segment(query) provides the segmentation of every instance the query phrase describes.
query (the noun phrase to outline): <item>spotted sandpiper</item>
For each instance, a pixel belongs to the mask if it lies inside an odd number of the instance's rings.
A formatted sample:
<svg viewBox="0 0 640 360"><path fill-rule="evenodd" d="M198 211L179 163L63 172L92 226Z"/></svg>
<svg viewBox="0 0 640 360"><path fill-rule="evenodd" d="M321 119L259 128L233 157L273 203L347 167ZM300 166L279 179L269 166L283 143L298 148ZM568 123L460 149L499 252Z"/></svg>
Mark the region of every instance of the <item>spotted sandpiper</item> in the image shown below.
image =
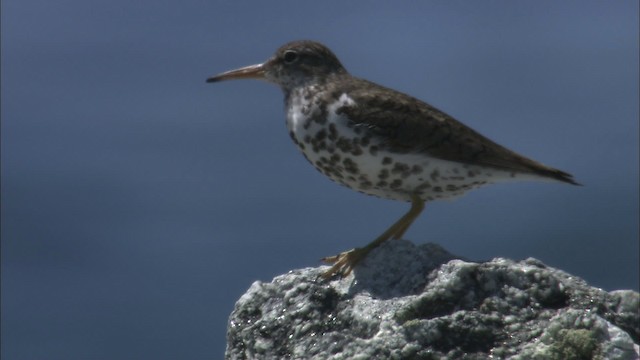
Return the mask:
<svg viewBox="0 0 640 360"><path fill-rule="evenodd" d="M517 180L549 180L578 185L568 173L549 167L520 155L492 141L443 112L424 102L410 96L350 75L330 49L319 43L311 41L297 41L283 45L266 62L225 72L206 79L209 83L233 79L262 79L280 86L285 96L286 122L290 136L308 161L331 180L362 193L389 199L410 202L410 210L373 241L364 247L350 250L322 260L334 265L323 275L328 278L335 275L346 276L370 251L389 239L400 239L423 209L426 201L457 197L469 190L493 183Z"/></svg>

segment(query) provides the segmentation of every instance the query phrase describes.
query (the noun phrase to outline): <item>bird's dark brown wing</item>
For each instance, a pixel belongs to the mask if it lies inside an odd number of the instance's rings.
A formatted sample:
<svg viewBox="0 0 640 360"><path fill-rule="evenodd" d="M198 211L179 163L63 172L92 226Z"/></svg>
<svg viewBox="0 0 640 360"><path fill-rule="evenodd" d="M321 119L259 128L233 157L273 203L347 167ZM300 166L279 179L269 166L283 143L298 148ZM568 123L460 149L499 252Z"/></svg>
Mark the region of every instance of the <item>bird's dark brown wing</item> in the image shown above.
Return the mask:
<svg viewBox="0 0 640 360"><path fill-rule="evenodd" d="M339 112L347 116L353 123L364 127L376 136L382 137L391 151L404 152L423 152L437 158L451 161L488 166L514 172L531 173L577 185L570 174L544 165L520 155L492 141L443 112L415 98L361 79L351 78L340 86L356 104L339 108Z"/></svg>

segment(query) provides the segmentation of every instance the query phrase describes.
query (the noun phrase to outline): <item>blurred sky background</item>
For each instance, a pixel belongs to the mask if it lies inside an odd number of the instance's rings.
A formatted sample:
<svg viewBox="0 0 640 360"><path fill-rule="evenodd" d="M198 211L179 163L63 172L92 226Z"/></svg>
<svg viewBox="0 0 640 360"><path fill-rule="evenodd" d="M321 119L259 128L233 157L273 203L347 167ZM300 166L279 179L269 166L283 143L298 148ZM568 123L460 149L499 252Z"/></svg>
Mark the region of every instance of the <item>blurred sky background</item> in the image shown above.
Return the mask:
<svg viewBox="0 0 640 360"><path fill-rule="evenodd" d="M219 359L224 353L227 319L237 298L256 280L267 281L292 269L318 265L321 257L366 244L407 211L409 205L365 196L330 182L307 163L286 134L281 90L258 80L205 84L208 75L265 60L282 44L297 39L315 39L331 47L351 73L423 99L507 147L575 175L584 188L552 183L517 183L496 185L471 192L457 201L432 202L405 236L416 243L436 242L453 253L473 259L535 257L607 290L638 288L638 81L638 1L513 1L333 2L6 0L2 4L2 359Z"/></svg>

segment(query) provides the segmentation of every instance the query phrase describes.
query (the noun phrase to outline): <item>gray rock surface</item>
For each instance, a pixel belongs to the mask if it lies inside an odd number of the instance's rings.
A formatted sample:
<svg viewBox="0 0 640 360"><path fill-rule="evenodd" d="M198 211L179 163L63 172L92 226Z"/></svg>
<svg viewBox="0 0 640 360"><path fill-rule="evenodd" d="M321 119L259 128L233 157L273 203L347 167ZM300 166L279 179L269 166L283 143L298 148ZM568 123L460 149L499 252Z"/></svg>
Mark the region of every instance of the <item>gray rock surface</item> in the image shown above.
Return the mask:
<svg viewBox="0 0 640 360"><path fill-rule="evenodd" d="M608 292L590 286L577 277L547 266L535 259L520 261L497 258L487 262L475 263L458 259L437 245L429 244L418 246L406 241L389 241L375 251L348 277L325 282L318 277L327 267L296 270L277 277L270 283L255 282L238 301L229 321L226 359L553 359L639 359L639 293L627 290Z"/></svg>

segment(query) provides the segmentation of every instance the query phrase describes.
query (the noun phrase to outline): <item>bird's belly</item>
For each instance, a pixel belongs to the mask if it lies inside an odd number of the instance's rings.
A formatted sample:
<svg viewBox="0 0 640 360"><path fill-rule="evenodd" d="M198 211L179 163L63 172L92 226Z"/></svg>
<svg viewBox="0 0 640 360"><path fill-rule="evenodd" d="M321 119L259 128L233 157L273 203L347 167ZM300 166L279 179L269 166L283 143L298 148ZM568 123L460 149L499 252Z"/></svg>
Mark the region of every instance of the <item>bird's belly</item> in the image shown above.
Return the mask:
<svg viewBox="0 0 640 360"><path fill-rule="evenodd" d="M384 198L403 201L410 201L413 196L417 196L426 201L440 199L453 198L461 195L465 192L500 179L501 174L481 173L482 169L476 167L428 157L417 154L402 154L380 151L375 154L370 154L370 148L364 148L362 154L334 150L329 142L327 149L307 151L306 146L303 152L308 161L321 172L332 180L359 192Z"/></svg>
<svg viewBox="0 0 640 360"><path fill-rule="evenodd" d="M334 181L362 193L395 200L410 201L413 196L417 196L426 201L431 200L451 198L462 195L466 191L494 182L508 180L517 176L508 172L433 158L424 153L400 153L389 151L381 138L336 114L325 116L312 116L288 111L287 122L291 137L309 162L321 172Z"/></svg>

